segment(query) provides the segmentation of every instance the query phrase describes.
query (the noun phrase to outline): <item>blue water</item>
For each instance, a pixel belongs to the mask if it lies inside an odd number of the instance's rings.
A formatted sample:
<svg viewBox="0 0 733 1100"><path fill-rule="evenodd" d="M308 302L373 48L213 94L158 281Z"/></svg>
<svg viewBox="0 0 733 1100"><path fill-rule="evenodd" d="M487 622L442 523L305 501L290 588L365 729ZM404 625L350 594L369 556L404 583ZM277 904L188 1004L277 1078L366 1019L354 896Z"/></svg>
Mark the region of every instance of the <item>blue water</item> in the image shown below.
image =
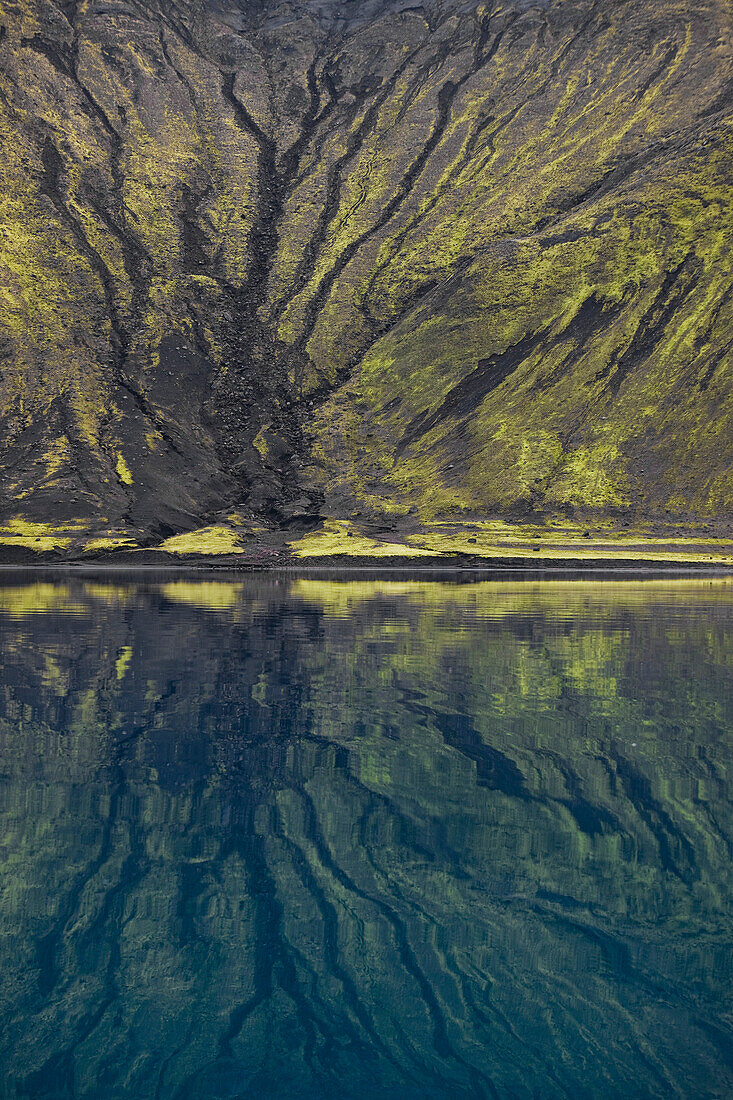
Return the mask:
<svg viewBox="0 0 733 1100"><path fill-rule="evenodd" d="M732 643L733 583L724 581L440 583L253 578L234 584L217 579L6 576L0 586L0 1060L3 1098L292 1098L727 1097L733 1094Z"/></svg>

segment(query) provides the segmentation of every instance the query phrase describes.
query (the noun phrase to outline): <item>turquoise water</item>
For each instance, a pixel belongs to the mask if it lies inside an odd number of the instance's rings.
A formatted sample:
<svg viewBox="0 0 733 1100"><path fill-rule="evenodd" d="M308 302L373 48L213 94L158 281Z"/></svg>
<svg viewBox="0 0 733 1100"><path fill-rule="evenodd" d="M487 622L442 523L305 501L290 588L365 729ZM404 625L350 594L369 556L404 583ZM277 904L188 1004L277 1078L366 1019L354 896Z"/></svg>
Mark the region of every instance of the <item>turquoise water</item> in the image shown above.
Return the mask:
<svg viewBox="0 0 733 1100"><path fill-rule="evenodd" d="M0 587L0 965L0 1060L3 1098L246 1098L727 1097L733 1092L731 731L733 584L727 581L439 583L302 579L45 579L7 576Z"/></svg>

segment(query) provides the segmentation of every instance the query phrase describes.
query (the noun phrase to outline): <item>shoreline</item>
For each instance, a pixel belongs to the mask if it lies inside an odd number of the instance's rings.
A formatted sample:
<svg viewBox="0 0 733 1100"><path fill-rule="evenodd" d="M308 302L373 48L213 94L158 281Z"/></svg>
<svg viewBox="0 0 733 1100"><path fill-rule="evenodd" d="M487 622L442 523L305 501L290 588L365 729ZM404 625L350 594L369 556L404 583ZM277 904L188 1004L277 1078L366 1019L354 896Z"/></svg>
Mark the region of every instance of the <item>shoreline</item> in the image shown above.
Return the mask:
<svg viewBox="0 0 733 1100"><path fill-rule="evenodd" d="M530 577L534 579L562 576L580 579L591 576L599 578L649 577L718 579L733 578L733 562L684 562L661 559L600 559L556 558L535 563L525 558L485 559L469 562L447 557L441 562L419 558L372 559L356 556L335 558L320 562L291 560L265 564L199 559L193 561L165 560L139 562L109 558L94 561L72 560L17 561L0 560L0 575L24 574L139 575L162 573L171 575L208 574L235 580L250 576L267 576L340 575L399 575L417 580L459 576L463 578L492 579Z"/></svg>
<svg viewBox="0 0 733 1100"><path fill-rule="evenodd" d="M93 536L77 527L57 528L16 520L0 532L0 570L115 571L148 571L245 574L262 573L397 573L419 577L434 575L637 575L733 575L733 538L728 524L684 529L675 524L620 524L607 521L586 525L570 521L537 524L496 519L407 525L327 520L306 531L245 526L230 519L146 546L139 535Z"/></svg>

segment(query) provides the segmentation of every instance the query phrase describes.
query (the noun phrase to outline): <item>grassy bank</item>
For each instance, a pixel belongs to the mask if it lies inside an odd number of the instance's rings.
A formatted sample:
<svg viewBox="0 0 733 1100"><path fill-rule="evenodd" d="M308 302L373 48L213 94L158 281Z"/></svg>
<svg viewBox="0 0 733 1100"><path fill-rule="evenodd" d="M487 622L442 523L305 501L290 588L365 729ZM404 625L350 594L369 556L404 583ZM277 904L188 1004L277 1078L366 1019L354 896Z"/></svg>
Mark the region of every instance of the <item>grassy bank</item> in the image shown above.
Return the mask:
<svg viewBox="0 0 733 1100"><path fill-rule="evenodd" d="M708 527L685 531L672 525L621 525L608 522L590 527L558 520L542 524L512 523L497 519L467 522L440 522L389 527L332 518L309 530L285 531L224 521L168 538L155 545L141 545L125 532L86 532L70 528L51 528L19 523L0 530L0 564L66 563L140 565L206 565L253 569L288 566L309 568L343 564L431 569L455 566L483 568L628 568L635 565L673 569L694 568L733 569L733 539L727 531Z"/></svg>

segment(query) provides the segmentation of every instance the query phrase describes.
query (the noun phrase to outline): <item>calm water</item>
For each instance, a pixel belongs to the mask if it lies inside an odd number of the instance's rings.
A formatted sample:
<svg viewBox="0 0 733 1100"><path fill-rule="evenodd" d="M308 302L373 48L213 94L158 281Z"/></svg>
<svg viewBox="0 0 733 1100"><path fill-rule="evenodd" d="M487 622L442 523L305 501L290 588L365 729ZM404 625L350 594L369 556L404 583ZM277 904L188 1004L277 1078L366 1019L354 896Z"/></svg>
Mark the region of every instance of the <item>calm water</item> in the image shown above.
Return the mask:
<svg viewBox="0 0 733 1100"><path fill-rule="evenodd" d="M242 583L179 579L42 581L6 576L0 588L0 975L0 1096L17 1098L316 1098L729 1097L733 1091L731 722L733 582L420 583L250 579Z"/></svg>

